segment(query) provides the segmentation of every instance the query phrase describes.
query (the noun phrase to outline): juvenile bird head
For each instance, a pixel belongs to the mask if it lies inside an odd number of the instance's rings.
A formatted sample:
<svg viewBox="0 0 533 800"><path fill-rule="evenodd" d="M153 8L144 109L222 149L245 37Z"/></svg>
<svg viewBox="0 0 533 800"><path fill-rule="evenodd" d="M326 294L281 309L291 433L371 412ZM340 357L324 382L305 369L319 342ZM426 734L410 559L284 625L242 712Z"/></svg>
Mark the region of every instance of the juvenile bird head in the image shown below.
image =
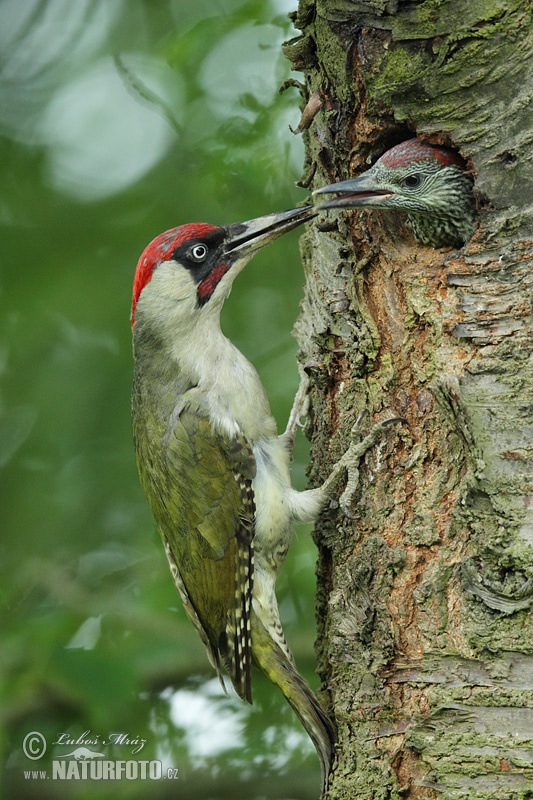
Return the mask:
<svg viewBox="0 0 533 800"><path fill-rule="evenodd" d="M475 202L472 190L473 180L459 157L451 150L426 144L417 138L403 142L390 149L366 172L354 179L332 184L317 190L315 194L332 193L340 196L317 206L317 210L343 207L359 208L395 209L407 212L407 224L418 242L436 247L448 246L459 247L472 237L476 223Z"/></svg>
<svg viewBox="0 0 533 800"><path fill-rule="evenodd" d="M133 285L132 324L142 321L157 327L175 326L176 330L189 327L208 315L219 313L224 301L229 294L234 279L257 251L284 233L291 230L314 216L316 212L312 205L272 214L244 222L221 227L203 223L186 224L169 230L156 237L145 249L138 262Z"/></svg>

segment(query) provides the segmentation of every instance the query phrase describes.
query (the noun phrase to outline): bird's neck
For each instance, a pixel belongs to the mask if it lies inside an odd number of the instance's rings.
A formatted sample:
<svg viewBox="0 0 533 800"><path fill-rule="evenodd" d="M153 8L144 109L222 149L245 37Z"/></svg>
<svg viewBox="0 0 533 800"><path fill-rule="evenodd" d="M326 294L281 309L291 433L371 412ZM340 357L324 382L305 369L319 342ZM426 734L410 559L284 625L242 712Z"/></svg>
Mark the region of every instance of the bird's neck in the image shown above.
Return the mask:
<svg viewBox="0 0 533 800"><path fill-rule="evenodd" d="M408 214L406 222L417 241L435 248L442 247L460 247L472 236L475 229L475 216L467 209L460 209L458 214L451 213L448 215Z"/></svg>
<svg viewBox="0 0 533 800"><path fill-rule="evenodd" d="M134 334L134 350L137 374L143 382L164 386L164 396L176 398L171 409L163 413L170 414L183 395L198 408L199 413L207 415L218 430L231 435L239 429L252 441L277 434L265 390L254 367L222 332L218 315L206 315L199 324L176 330L158 341L146 331L140 330Z"/></svg>

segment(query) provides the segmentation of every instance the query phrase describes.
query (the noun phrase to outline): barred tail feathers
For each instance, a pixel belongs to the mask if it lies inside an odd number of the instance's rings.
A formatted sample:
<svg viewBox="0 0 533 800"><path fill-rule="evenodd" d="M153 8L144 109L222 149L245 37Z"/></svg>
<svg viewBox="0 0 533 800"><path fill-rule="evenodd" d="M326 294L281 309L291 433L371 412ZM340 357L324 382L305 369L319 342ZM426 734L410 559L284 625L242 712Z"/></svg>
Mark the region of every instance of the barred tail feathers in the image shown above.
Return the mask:
<svg viewBox="0 0 533 800"><path fill-rule="evenodd" d="M233 471L233 476L239 488L241 503L238 525L235 532L236 551L235 556L235 584L234 607L230 613L226 629L227 644L226 663L235 691L245 701L252 704L251 677L251 620L252 594L254 574L254 554L252 543L254 534L255 510L255 498L251 480L255 472L255 461L249 443L242 437L233 441L233 457L238 459L238 466Z"/></svg>
<svg viewBox="0 0 533 800"><path fill-rule="evenodd" d="M227 646L224 659L236 693L246 702L252 703L251 678L251 670L252 662L250 641L251 637L251 626L250 617L252 598L253 572L253 552L251 548L239 546L236 559L235 608L227 627L226 632Z"/></svg>
<svg viewBox="0 0 533 800"><path fill-rule="evenodd" d="M336 732L334 726L322 708L318 700L305 681L269 634L253 610L251 619L252 633L252 656L255 663L281 691L297 716L314 744L320 762L322 778L322 792L326 793L336 740Z"/></svg>

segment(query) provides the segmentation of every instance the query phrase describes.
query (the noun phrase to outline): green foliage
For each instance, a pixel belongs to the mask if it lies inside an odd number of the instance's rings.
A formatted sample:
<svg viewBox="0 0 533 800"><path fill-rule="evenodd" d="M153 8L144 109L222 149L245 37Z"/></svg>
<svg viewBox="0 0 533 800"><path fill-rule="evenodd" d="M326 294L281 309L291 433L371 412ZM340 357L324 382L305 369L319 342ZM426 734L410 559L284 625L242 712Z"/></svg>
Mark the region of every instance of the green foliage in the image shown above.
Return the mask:
<svg viewBox="0 0 533 800"><path fill-rule="evenodd" d="M246 797L315 796L319 773L311 747L282 698L259 678L252 710L215 690L204 650L181 607L136 474L129 421L131 369L129 311L134 264L145 245L162 230L187 221L231 222L290 207L304 198L294 187L302 159L301 143L287 128L297 122L297 98L276 90L289 71L280 54L280 42L291 33L282 2L142 1L33 2L1 4L0 144L1 196L0 450L2 525L2 644L0 652L0 697L5 797L156 797L175 796L222 798L242 791ZM257 365L265 380L280 427L284 425L297 380L291 330L303 284L295 234L260 255L240 278L225 313L225 330ZM51 758L74 748L53 744L64 731L74 740L88 730L104 740L115 730L147 739L142 758L157 758L180 770L179 783L120 781L120 785L23 779L24 769L50 769ZM313 604L313 550L301 531L280 581L280 602L289 637L301 666L312 672ZM205 735L188 735L186 717L171 710L176 705L198 709L206 724L238 726L234 748L219 747ZM22 754L22 740L30 731L40 731L49 742L46 757L33 763ZM107 756L127 759L131 749L105 745ZM302 487L305 446L294 471ZM317 780L304 778L312 765Z"/></svg>

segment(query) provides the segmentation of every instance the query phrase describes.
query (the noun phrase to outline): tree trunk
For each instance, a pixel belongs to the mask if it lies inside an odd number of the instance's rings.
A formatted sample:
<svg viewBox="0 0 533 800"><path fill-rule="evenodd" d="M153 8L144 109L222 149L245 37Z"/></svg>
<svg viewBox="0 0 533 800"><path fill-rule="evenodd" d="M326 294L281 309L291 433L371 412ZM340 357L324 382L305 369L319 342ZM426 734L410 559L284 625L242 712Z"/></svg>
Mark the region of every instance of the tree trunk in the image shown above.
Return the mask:
<svg viewBox="0 0 533 800"><path fill-rule="evenodd" d="M316 187L357 174L395 143L414 136L458 149L475 174L480 226L472 241L460 251L437 250L416 243L399 219L380 212L332 212L322 215L301 241L307 277L304 302L296 330L303 365L312 380L312 402L309 431L313 444L311 479L316 485L346 448L358 413L368 411L360 424L362 436L373 422L397 415L406 423L391 426L363 461L357 498L350 520L333 504L316 528L319 551L319 669L339 732L338 756L331 780L330 798L524 798L533 796L533 510L531 501L533 404L531 297L533 254L533 144L531 109L533 98L533 45L531 3L497 0L398 2L394 0L302 0L294 21L303 34L284 46L294 68L304 71L309 101L300 124L307 146L307 172L301 184Z"/></svg>

